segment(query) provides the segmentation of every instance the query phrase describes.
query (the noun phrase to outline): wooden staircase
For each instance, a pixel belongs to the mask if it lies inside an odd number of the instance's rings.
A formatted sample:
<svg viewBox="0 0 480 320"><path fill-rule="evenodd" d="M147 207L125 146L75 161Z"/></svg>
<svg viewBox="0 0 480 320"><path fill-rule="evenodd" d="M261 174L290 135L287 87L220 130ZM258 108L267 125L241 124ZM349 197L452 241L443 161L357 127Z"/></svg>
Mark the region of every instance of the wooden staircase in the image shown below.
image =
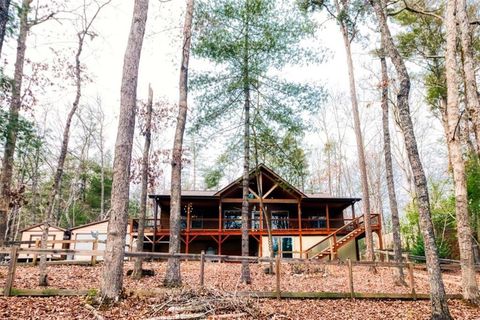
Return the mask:
<svg viewBox="0 0 480 320"><path fill-rule="evenodd" d="M342 227L336 230L320 241L305 251L307 259L322 259L327 257L331 260L336 258L339 249L362 234L365 230L363 216L360 216Z"/></svg>

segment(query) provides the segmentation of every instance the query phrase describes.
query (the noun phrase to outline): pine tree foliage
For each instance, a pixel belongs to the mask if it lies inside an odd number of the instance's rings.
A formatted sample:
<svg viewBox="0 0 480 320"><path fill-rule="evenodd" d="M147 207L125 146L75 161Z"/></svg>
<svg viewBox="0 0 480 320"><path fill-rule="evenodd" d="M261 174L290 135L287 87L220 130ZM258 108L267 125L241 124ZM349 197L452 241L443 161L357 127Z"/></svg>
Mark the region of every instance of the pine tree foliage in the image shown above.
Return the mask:
<svg viewBox="0 0 480 320"><path fill-rule="evenodd" d="M289 1L244 0L235 2L222 0L205 1L199 3L197 8L193 52L196 57L202 61L213 62L214 66L207 71L195 73L191 81L192 88L196 91L196 108L191 132L203 132L220 131L223 137L228 137L231 146L241 146L241 135L236 134L241 126L244 99L243 94L246 85L251 90L251 103L252 165L255 161L254 149L258 151L259 161L265 162L276 170L302 176L306 168L306 162L299 138L308 126L305 116L317 110L325 95L322 89L313 85L288 81L282 75L288 67L295 65L304 65L322 59L322 55L314 52L302 44L303 40L312 37L315 26L304 13L299 10ZM228 148L227 152L241 152L241 148ZM276 161L280 155L283 163ZM242 58L248 55L248 63Z"/></svg>

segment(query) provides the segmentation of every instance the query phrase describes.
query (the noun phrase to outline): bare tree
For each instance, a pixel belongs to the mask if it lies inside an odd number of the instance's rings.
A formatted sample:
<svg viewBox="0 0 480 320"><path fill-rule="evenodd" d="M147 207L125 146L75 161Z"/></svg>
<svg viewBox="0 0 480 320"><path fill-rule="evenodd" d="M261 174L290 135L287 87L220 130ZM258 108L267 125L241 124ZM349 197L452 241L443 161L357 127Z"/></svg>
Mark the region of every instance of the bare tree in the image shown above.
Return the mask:
<svg viewBox="0 0 480 320"><path fill-rule="evenodd" d="M459 98L458 68L456 51L457 39L457 22L455 16L456 7L460 9L456 4L457 0L447 0L445 23L446 27L446 43L447 41L445 61L447 88L447 95L446 118L448 126L447 142L449 145L449 151L451 163L453 171L455 198L455 207L457 222L457 234L460 252L460 262L462 274L462 281L463 297L471 303L478 305L480 301L479 298L478 290L472 245L472 232L469 219L467 189L465 169L465 164L462 151L462 143L458 126L460 121ZM478 105L478 96L475 99ZM474 85L475 95L477 95Z"/></svg>
<svg viewBox="0 0 480 320"><path fill-rule="evenodd" d="M145 139L142 159L141 184L141 190L140 207L138 227L138 233L136 247L136 251L143 251L144 241L144 232L147 203L148 190L149 170L149 160L151 140L151 125L152 119L153 97L153 91L149 85L149 90L148 101L146 106L146 110L144 128L144 133ZM139 280L142 276L142 265L143 259L139 257L136 258L132 277Z"/></svg>
<svg viewBox="0 0 480 320"><path fill-rule="evenodd" d="M121 89L120 112L114 159L111 204L111 212L108 227L102 280L101 285L101 298L108 301L119 301L123 283L123 264L128 213L130 170L131 159L135 122L135 115L139 64L147 20L149 0L135 0L129 37L125 53Z"/></svg>
<svg viewBox="0 0 480 320"><path fill-rule="evenodd" d="M394 66L399 80L399 89L397 95L397 105L400 125L402 130L405 142L405 146L412 171L419 211L419 219L424 242L427 267L429 276L431 294L432 312L432 319L452 319L448 306L438 258L438 254L430 212L429 196L427 182L419 154L411 116L409 103L410 83L410 78L403 59L395 45L389 28L381 1L377 0L372 0L373 7L378 20L386 51Z"/></svg>
<svg viewBox="0 0 480 320"><path fill-rule="evenodd" d="M75 56L75 63L74 72L76 92L72 107L68 113L64 129L61 149L54 177L53 186L52 190L49 196L49 201L46 208L42 232L41 245L42 249L47 249L48 232L52 213L58 200L60 192L62 177L64 169L64 165L68 150L68 146L70 138L70 129L72 120L78 109L81 97L82 81L82 68L80 59L83 49L86 36L92 36L91 27L96 18L100 12L112 0L108 0L97 7L93 15L90 19L86 16L86 4L84 4L81 20L82 29L77 34L78 39L77 50ZM41 255L39 270L40 268L39 283L40 286L48 286L46 262L46 255Z"/></svg>
<svg viewBox="0 0 480 320"><path fill-rule="evenodd" d="M382 114L383 134L384 146L383 146L385 162L387 186L391 214L393 239L394 259L397 262L402 262L402 245L400 231L400 225L397 200L395 186L393 170L393 164L391 150L391 144L389 124L389 106L388 102L389 86L389 81L387 65L384 49L383 38L382 41L382 47L380 51L381 71L381 87L382 91L381 100ZM398 267L396 274L395 272L396 281L398 284L405 285L404 275L402 267Z"/></svg>
<svg viewBox="0 0 480 320"><path fill-rule="evenodd" d="M94 135L94 140L100 153L100 185L101 189L100 208L100 220L103 220L107 218L107 214L105 210L105 164L106 166L105 159L105 139L104 135L105 135L104 131L105 123L105 115L102 109L100 97L97 97L97 107L98 109L96 113L96 120L98 124L98 137Z"/></svg>
<svg viewBox="0 0 480 320"><path fill-rule="evenodd" d="M362 191L363 209L365 229L366 255L367 260L374 260L374 253L373 238L371 228L370 209L370 196L366 161L364 147L364 143L361 129L361 125L357 97L356 86L351 49L351 43L356 32L353 32L353 36L349 31L346 19L337 18L343 38L346 54L349 78L351 105L352 103L352 110L357 149L359 168L361 177ZM338 17L348 9L349 2L342 0L341 7L339 0L335 0L335 5Z"/></svg>
<svg viewBox="0 0 480 320"><path fill-rule="evenodd" d="M188 107L187 103L188 91L188 72L191 43L194 0L187 0L186 5L186 10L183 33L182 59L181 64L179 86L179 106L172 155L171 191L170 208L170 232L169 253L180 253L180 228L181 206L181 180L182 158L183 139L185 128ZM181 285L180 261L177 257L168 259L167 270L164 281L165 286L177 286Z"/></svg>

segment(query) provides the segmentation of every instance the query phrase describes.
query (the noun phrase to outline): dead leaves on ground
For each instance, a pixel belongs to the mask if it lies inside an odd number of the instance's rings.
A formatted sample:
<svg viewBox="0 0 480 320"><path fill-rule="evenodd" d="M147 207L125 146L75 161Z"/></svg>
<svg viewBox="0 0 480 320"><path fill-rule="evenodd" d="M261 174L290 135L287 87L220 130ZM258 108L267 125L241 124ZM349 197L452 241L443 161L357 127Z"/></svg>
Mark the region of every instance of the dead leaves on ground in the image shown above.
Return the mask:
<svg viewBox="0 0 480 320"><path fill-rule="evenodd" d="M231 314L233 318L252 319L428 319L430 306L429 301L416 301L330 300L309 300L241 299L235 296L235 292L244 291L272 291L275 286L275 276L263 273L263 265L251 265L253 283L250 287L239 283L240 264L207 263L205 269L205 290L198 290L199 276L199 262L190 262L182 263L182 274L184 286L181 290L170 290L161 287L166 264L157 262L147 262L144 267L155 270L155 275L137 281L125 276L124 285L127 290L150 292L155 291L156 296L140 295L130 296L112 307L98 309L97 314L85 307L85 297L22 298L18 297L0 298L0 319L116 319L144 319L181 314L191 314L197 312L207 318L220 314ZM297 266L284 264L282 268L282 279L281 286L283 291L348 291L347 269L343 266ZM74 289L99 288L102 268L101 264L94 267L86 266L48 266L51 288ZM356 292L408 292L409 288L393 284L392 269L378 268L378 273L374 275L365 267L354 267L354 283ZM18 266L14 287L37 289L38 275L38 267L26 266ZM460 301L450 301L451 313L457 319L480 319L480 310L467 306ZM459 272L444 273L445 282L448 293L460 293ZM425 271L415 270L416 289L418 293L428 293L428 281ZM7 271L5 267L0 267L0 286L4 285L4 277ZM124 270L132 269L132 263L127 262Z"/></svg>

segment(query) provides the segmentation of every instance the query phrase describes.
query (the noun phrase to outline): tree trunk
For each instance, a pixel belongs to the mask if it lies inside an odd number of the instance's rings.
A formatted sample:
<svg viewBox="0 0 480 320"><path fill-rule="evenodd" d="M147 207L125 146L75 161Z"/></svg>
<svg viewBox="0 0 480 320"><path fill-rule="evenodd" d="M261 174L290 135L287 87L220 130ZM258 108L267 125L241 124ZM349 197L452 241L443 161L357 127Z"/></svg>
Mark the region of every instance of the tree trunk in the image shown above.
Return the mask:
<svg viewBox="0 0 480 320"><path fill-rule="evenodd" d="M471 303L478 305L479 301L478 289L472 248L472 232L469 219L467 189L465 169L465 164L462 152L462 143L459 130L460 117L459 102L459 87L457 71L458 66L456 56L457 32L455 14L455 0L448 0L447 2L445 22L446 26L446 40L447 44L445 61L447 88L447 106L446 111L448 127L448 134L447 136L453 172L455 195L455 206L457 225L457 233L459 245L462 280L463 297Z"/></svg>
<svg viewBox="0 0 480 320"><path fill-rule="evenodd" d="M101 193L100 214L100 220L106 219L105 208L105 162L104 141L103 133L104 129L104 125L103 120L104 122L103 114L102 117L100 125L100 140L99 145L101 161L101 170L100 175Z"/></svg>
<svg viewBox="0 0 480 320"><path fill-rule="evenodd" d="M273 275L273 260L274 256L273 245L273 238L271 230L271 221L265 208L263 200L264 195L263 190L263 178L260 178L261 172L257 171L256 174L257 191L260 198L260 211L265 221L267 228L268 244L269 252L269 256L271 259L269 263L268 273ZM254 139L254 145L255 151L254 155L255 159L255 168L259 169L258 143L257 136L255 129L256 128L252 128ZM260 229L264 229L263 228L264 223L263 220L260 226ZM254 120L256 116L255 114Z"/></svg>
<svg viewBox="0 0 480 320"><path fill-rule="evenodd" d="M146 117L145 122L145 140L142 161L141 186L140 212L139 214L138 233L136 247L136 251L139 252L143 251L144 241L144 232L147 203L148 191L149 169L149 159L151 139L151 123L153 103L153 92L150 86L149 88L149 92ZM140 257L136 258L132 278L139 280L142 276L142 266L143 258Z"/></svg>
<svg viewBox="0 0 480 320"><path fill-rule="evenodd" d="M349 78L350 94L354 124L354 129L355 133L358 157L359 168L361 176L363 208L364 221L365 227L366 259L369 260L374 260L374 254L373 237L371 229L370 206L370 198L368 181L366 160L365 155L363 138L361 130L361 125L357 97L353 63L351 51L351 45L347 28L343 22L339 21L340 28L342 33L346 54ZM336 9L339 15L341 11L338 0L335 0Z"/></svg>
<svg viewBox="0 0 480 320"><path fill-rule="evenodd" d="M466 104L468 113L472 120L476 143L476 149L479 156L480 154L480 102L477 89L477 85L475 71L475 62L472 47L472 32L467 14L467 7L466 0L456 0L456 10L457 8L456 17L460 33L460 41L463 54L463 68L465 81Z"/></svg>
<svg viewBox="0 0 480 320"><path fill-rule="evenodd" d="M421 230L424 241L427 269L428 270L431 293L432 315L432 319L452 319L448 306L438 258L437 247L435 241L433 225L431 220L428 189L426 177L421 163L416 141L409 105L410 79L403 59L395 45L387 24L386 18L380 1L373 0L372 3L380 26L381 32L385 40L384 44L388 55L391 59L397 73L399 81L399 89L397 95L397 105L399 116L400 126L404 136L405 146L412 171L419 210L419 217Z"/></svg>
<svg viewBox="0 0 480 320"><path fill-rule="evenodd" d="M9 12L10 0L0 0L0 56L1 56L3 45L5 38L8 20L9 20Z"/></svg>
<svg viewBox="0 0 480 320"><path fill-rule="evenodd" d="M183 139L188 108L187 104L188 90L188 73L190 52L192 31L192 25L194 5L194 0L187 0L187 6L184 24L183 37L182 59L181 64L179 86L179 109L178 114L172 154L171 196L170 211L170 234L169 253L179 253L181 248L180 229L181 207L181 180L182 158ZM177 257L168 259L167 270L164 282L165 286L178 286L182 284L180 265L180 261Z"/></svg>
<svg viewBox="0 0 480 320"><path fill-rule="evenodd" d="M51 224L52 214L59 199L65 160L67 155L70 133L70 129L73 118L78 109L81 97L82 79L82 71L80 57L82 53L85 39L94 20L103 6L100 6L97 10L95 14L82 31L77 34L78 38L78 44L77 51L75 55L75 67L74 72L76 91L75 97L70 111L67 116L60 153L54 178L52 191L49 196L49 201L45 213L42 234L41 249L47 249L48 233L50 222ZM41 255L39 267L40 272L39 279L39 286L48 286L46 262L46 255ZM59 221L60 215L58 215L56 221Z"/></svg>
<svg viewBox="0 0 480 320"><path fill-rule="evenodd" d="M80 56L83 48L84 38L85 34L81 35L79 33L79 39L77 51L75 57L75 72L76 94L72 107L67 117L67 118L63 134L63 138L60 153L54 178L52 191L49 196L49 201L44 216L41 245L42 249L47 249L48 234L49 226L51 222L52 214L56 204L59 200L61 184L65 162L68 150L71 122L78 108L81 96L81 71ZM39 267L39 286L48 286L46 262L46 255L41 255Z"/></svg>
<svg viewBox="0 0 480 320"><path fill-rule="evenodd" d="M400 230L400 225L397 200L396 195L393 168L393 164L391 150L391 144L389 128L389 109L388 100L389 82L387 64L384 49L383 40L382 45L380 58L381 64L381 75L382 95L381 100L384 148L384 152L386 175L390 208L391 214L393 239L394 259L398 263L402 262L402 246ZM395 281L401 285L406 285L402 266L397 268L395 274Z"/></svg>
<svg viewBox="0 0 480 320"><path fill-rule="evenodd" d="M0 247L3 246L5 236L8 212L10 207L11 195L11 186L13 171L13 163L15 152L17 136L19 114L22 103L21 93L22 89L23 73L25 58L27 36L29 31L28 16L32 0L23 0L20 16L20 23L19 34L17 40L17 44L16 59L14 67L14 77L12 87L12 92L7 129L5 141L1 176L0 179Z"/></svg>
<svg viewBox="0 0 480 320"><path fill-rule="evenodd" d="M138 78L138 71L148 12L149 0L135 0L130 32L124 59L121 89L119 122L115 148L111 203L111 213L108 226L103 272L101 284L101 296L106 302L119 301L123 283L123 267L128 213L130 168L135 122L136 96Z"/></svg>
<svg viewBox="0 0 480 320"><path fill-rule="evenodd" d="M242 256L249 256L249 236L248 232L249 204L248 200L249 190L250 138L250 105L251 101L249 77L249 43L248 16L245 22L246 28L244 40L243 75L244 112L244 134L243 138L244 142L243 168L242 181L242 195L241 220L241 252ZM247 284L251 283L250 271L248 261L242 261L241 274L241 282ZM248 0L246 4L248 7Z"/></svg>

